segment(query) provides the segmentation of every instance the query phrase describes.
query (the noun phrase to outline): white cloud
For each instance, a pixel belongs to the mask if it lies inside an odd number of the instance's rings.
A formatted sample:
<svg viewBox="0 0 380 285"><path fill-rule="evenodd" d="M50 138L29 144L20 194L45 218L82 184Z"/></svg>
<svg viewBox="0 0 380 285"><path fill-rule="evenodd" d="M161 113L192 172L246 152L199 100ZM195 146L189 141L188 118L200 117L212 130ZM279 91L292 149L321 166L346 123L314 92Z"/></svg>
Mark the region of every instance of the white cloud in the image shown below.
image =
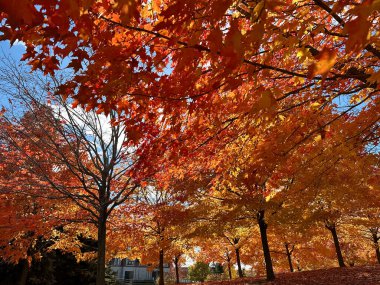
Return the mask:
<svg viewBox="0 0 380 285"><path fill-rule="evenodd" d="M13 46L20 46L24 48L26 48L26 46L25 42L17 40L13 43Z"/></svg>

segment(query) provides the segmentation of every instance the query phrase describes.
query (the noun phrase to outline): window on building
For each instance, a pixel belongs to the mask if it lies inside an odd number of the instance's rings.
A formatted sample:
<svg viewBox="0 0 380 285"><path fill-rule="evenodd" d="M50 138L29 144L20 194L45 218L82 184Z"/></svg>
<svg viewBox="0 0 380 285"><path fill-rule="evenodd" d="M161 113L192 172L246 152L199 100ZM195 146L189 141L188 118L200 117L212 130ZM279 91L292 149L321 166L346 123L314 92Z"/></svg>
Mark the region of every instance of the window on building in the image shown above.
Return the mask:
<svg viewBox="0 0 380 285"><path fill-rule="evenodd" d="M127 280L132 280L134 275L134 272L132 271L125 271L124 275L124 279Z"/></svg>

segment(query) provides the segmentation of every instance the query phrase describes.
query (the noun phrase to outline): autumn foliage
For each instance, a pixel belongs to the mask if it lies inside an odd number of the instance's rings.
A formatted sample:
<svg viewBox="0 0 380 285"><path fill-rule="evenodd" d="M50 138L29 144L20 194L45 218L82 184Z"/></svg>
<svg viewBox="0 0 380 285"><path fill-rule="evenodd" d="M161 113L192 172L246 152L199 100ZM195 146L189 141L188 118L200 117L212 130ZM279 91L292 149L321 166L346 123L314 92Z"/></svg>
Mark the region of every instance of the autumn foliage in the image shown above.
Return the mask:
<svg viewBox="0 0 380 285"><path fill-rule="evenodd" d="M231 268L232 261L250 265L254 274L266 274L269 280L275 279L275 271L311 269L379 261L379 147L380 81L379 0L328 1L324 0L235 0L186 1L182 0L61 0L0 1L0 38L11 42L22 41L26 47L23 58L35 73L54 78L63 70L71 74L69 79L49 84L45 96L60 98L76 110L108 117L112 129L122 126L123 138L121 144L115 143L125 155L111 157L129 164L115 182L105 179L113 175L111 169L117 162L102 160L104 153L92 159L93 148L79 148L85 171L81 180L84 187L61 197L87 211L97 221L98 239L106 242L106 235L116 241L109 249L109 253L125 255L139 252L149 263L153 258L160 264L182 255L205 255L208 261L217 261ZM57 172L54 166L57 155L32 147L39 142L29 137L19 136L17 140L0 146L3 177L22 188L32 181L41 186L40 176L18 171L11 159L25 160L12 146L18 145L41 160L50 159L45 166L60 184L75 181L76 171ZM0 220L19 218L26 228L30 225L29 218L41 221L41 226L51 229L55 224L44 220L47 213L35 211L25 219L25 210L18 201L20 192L10 190L2 183L0 194L5 202ZM18 125L5 119L3 125L10 133L18 131ZM60 139L55 130L41 128L40 132L50 134L53 142ZM73 151L63 143L59 149L71 160ZM47 189L46 202L49 206L55 189ZM28 190L28 204L39 194ZM105 284L102 272L98 277L97 284ZM97 182L86 187L87 176ZM105 261L103 257L97 270L103 271ZM7 119L9 110L3 109L2 116ZM39 115L32 118L43 125ZM244 275L242 268L238 266L239 277ZM124 240L115 233L129 235ZM109 220L111 225L107 232L105 225ZM103 225L101 239L98 225Z"/></svg>

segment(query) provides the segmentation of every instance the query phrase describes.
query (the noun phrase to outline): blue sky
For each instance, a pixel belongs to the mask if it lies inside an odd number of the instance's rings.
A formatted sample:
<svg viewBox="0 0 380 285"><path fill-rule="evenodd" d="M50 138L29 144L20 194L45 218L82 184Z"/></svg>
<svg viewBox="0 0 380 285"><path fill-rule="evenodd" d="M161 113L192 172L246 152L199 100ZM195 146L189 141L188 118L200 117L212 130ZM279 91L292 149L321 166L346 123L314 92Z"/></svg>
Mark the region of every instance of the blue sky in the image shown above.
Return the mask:
<svg viewBox="0 0 380 285"><path fill-rule="evenodd" d="M21 58L25 50L25 46L21 43L20 42L16 42L13 46L11 46L9 41L0 41L0 67L2 67L4 63L3 58L4 57L10 57L14 59L15 61L19 61ZM7 107L8 103L8 99L6 98L4 94L0 94L0 109L2 105L3 106Z"/></svg>
<svg viewBox="0 0 380 285"><path fill-rule="evenodd" d="M22 55L25 50L25 46L22 43L18 42L14 43L14 44L11 48L10 42L8 41L0 41L0 50L2 54L1 56L3 55L8 56L8 55L18 60L20 59ZM2 64L2 60L0 63L1 64Z"/></svg>

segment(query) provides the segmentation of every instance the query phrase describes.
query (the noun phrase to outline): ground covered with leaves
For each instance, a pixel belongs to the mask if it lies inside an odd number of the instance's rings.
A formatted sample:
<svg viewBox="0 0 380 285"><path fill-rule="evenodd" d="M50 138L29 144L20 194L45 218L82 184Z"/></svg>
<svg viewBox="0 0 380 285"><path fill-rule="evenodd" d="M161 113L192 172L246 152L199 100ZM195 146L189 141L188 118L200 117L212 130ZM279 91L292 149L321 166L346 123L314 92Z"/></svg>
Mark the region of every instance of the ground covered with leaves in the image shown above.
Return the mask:
<svg viewBox="0 0 380 285"><path fill-rule="evenodd" d="M207 285L225 285L229 284L238 285L252 284L275 285L279 284L284 285L292 284L293 285L320 285L324 284L333 285L338 284L343 285L365 285L380 284L380 265L375 265L373 266L362 266L342 268L334 268L317 270L300 272L276 274L276 281L269 282L256 278L246 278L234 281L211 282L207 282Z"/></svg>
<svg viewBox="0 0 380 285"><path fill-rule="evenodd" d="M278 280L266 284L306 284L310 285L315 284L329 284L331 285L336 284L365 285L376 284L380 284L380 266L361 266L359 267L335 268L301 272L293 273L278 274Z"/></svg>

